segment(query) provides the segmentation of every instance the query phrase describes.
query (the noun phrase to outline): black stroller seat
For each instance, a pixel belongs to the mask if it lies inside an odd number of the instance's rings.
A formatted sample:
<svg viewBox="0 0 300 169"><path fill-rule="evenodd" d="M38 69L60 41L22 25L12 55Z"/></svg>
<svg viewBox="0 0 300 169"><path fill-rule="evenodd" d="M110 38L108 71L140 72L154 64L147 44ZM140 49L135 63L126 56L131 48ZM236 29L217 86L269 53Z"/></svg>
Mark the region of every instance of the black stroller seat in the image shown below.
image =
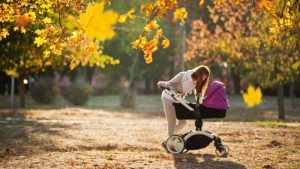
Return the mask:
<svg viewBox="0 0 300 169"><path fill-rule="evenodd" d="M225 118L226 116L226 109L222 109L210 108L203 105L199 105L199 110L201 114L201 119L218 118ZM176 113L176 118L180 120L191 120L195 119L196 120L195 112L193 112L189 110L183 105L180 103L173 103ZM196 110L196 103L189 103L187 104L195 110Z"/></svg>

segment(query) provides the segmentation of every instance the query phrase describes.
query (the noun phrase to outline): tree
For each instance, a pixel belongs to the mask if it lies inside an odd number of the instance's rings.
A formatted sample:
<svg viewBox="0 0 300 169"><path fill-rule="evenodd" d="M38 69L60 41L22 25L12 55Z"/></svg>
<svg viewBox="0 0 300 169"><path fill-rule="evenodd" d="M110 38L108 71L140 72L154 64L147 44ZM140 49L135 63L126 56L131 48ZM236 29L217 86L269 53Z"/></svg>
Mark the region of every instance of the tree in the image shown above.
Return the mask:
<svg viewBox="0 0 300 169"><path fill-rule="evenodd" d="M136 12L134 16L130 13L132 12L127 13L127 11L135 11L131 8L137 8L146 1L112 1L111 7L119 13L124 13L119 18L120 24L113 26L118 35L113 40L105 42L104 48L104 52L119 59L121 64L120 65L103 70L103 71L107 76L109 82L108 87L112 92L119 92L118 88L122 85L124 86L120 92L124 99L120 101L126 105L126 102L134 103L129 99L135 92L134 85L137 80L144 81L146 86L149 86L157 80L165 72L169 69L168 65L172 64L169 56L173 56L173 49L169 48L166 50L160 50L157 54L163 57L158 58L155 63L151 64L145 64L141 57L143 53L137 50L132 50L130 43L143 32L145 21L140 12ZM171 24L165 24L161 26L166 30L165 34L168 35L172 33ZM125 23L121 20L125 18L127 20ZM137 19L133 20L129 18L136 17ZM145 93L150 91L146 90ZM171 37L170 40L174 40Z"/></svg>
<svg viewBox="0 0 300 169"><path fill-rule="evenodd" d="M156 1L148 3L141 7L141 11L142 11L147 22L144 28L144 32L140 35L138 39L132 43L132 47L142 49L146 63L151 63L153 59L152 54L157 51L157 47L161 44L164 46L167 44L168 40L163 34L163 32L160 28L156 21L156 17L164 19L166 18L171 14L173 14L173 22L181 21L183 24L188 16L188 13L186 7L182 7L182 1L176 0L156 0ZM300 10L299 0L286 0L277 2L269 0L259 0L257 3L253 1L246 1L235 0L231 4L238 6L241 4L252 4L256 3L255 7L251 5L251 9L255 8L259 11L265 10L268 16L274 23L268 27L272 34L268 34L270 39L277 40L277 35L281 32L287 31L294 34L297 29L297 25L299 24L300 16ZM223 0L214 1L217 6L220 6L227 3L227 2ZM200 7L204 7L205 0L200 0L199 3ZM184 4L188 2L187 0L183 0ZM126 18L128 14L123 16L123 18ZM131 16L133 12L129 12ZM244 9L247 11L249 9Z"/></svg>
<svg viewBox="0 0 300 169"><path fill-rule="evenodd" d="M209 30L206 23L200 20L193 22L192 33L188 41L189 47L190 47L186 55L188 59L202 59L208 62L220 62L224 61L228 62L230 67L234 68L236 72L240 72L244 79L246 79L252 83L265 87L270 86L278 86L278 92L279 118L284 119L282 84L296 80L296 76L300 74L299 69L299 39L292 37L297 35L290 32L281 32L277 36L275 41L270 38L269 29L268 29L272 23L272 20L262 13L258 13L251 6L251 4L245 4L235 5L228 3L223 3L221 8L215 7L208 7L212 21L216 24L214 30Z"/></svg>
<svg viewBox="0 0 300 169"><path fill-rule="evenodd" d="M45 1L41 0L35 1L6 1L0 4L1 25L0 38L1 47L0 48L1 53L0 70L5 72L10 75L19 77L21 81L27 76L47 69L60 67L68 65L72 69L79 65L84 66L95 66L105 67L106 64L117 64L120 62L103 53L102 45L104 41L112 38L115 34L111 26L116 23L118 15L111 10L104 10L105 6L103 2L91 4L93 3L84 4L81 0L71 1L66 0L52 1ZM25 107L24 96L23 83L21 83L21 107Z"/></svg>

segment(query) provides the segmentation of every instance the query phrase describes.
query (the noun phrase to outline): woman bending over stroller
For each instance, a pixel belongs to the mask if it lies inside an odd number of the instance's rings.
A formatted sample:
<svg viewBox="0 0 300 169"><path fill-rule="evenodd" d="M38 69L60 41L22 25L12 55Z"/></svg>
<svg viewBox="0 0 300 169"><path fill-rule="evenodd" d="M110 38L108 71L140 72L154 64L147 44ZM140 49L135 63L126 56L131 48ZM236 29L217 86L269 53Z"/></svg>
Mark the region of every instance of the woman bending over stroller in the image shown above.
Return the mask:
<svg viewBox="0 0 300 169"><path fill-rule="evenodd" d="M163 88L168 88L176 93L182 97L184 97L188 94L192 94L193 93L193 91L196 96L200 95L200 98L203 98L208 86L208 82L210 77L210 71L208 67L206 66L202 65L198 67L197 67L192 70L190 70L183 72L178 73L175 77L168 81L160 81L157 83L158 87ZM167 94L165 90L162 93L162 101L164 109L166 120L167 118L168 128L168 136L170 136L174 134L179 132L185 125L186 124L186 120L176 120L175 107L174 109L173 103L176 102L173 98L173 97ZM165 140L162 144L163 148L166 148L166 145Z"/></svg>

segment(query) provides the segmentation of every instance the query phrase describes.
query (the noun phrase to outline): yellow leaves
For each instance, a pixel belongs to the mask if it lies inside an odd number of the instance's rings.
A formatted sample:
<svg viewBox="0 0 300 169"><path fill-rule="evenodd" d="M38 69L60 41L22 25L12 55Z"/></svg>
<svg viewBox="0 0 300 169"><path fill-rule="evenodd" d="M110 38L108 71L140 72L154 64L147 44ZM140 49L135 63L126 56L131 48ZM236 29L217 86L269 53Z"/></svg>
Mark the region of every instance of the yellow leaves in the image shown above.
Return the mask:
<svg viewBox="0 0 300 169"><path fill-rule="evenodd" d="M104 0L104 4L108 6L110 6L111 5L111 1L109 0Z"/></svg>
<svg viewBox="0 0 300 169"><path fill-rule="evenodd" d="M0 40L2 40L2 38L6 38L9 34L8 30L6 28L2 28L2 30L0 36Z"/></svg>
<svg viewBox="0 0 300 169"><path fill-rule="evenodd" d="M258 105L261 104L262 100L262 96L261 89L259 87L255 89L252 85L249 85L247 89L247 93L243 93L243 98L248 107L251 107L249 108L256 106L254 105Z"/></svg>
<svg viewBox="0 0 300 169"><path fill-rule="evenodd" d="M50 51L51 49L51 53L52 53L56 55L61 55L62 50L66 45L66 43L62 42L61 39L54 39L49 48Z"/></svg>
<svg viewBox="0 0 300 169"><path fill-rule="evenodd" d="M90 53L94 53L96 50L94 43L90 43L85 49L86 51Z"/></svg>
<svg viewBox="0 0 300 169"><path fill-rule="evenodd" d="M36 37L34 41L34 44L38 45L36 46L38 47L44 44L45 43L45 39L40 37Z"/></svg>
<svg viewBox="0 0 300 169"><path fill-rule="evenodd" d="M216 7L220 7L222 3L226 2L226 0L217 0L216 3Z"/></svg>
<svg viewBox="0 0 300 169"><path fill-rule="evenodd" d="M127 15L120 15L118 19L118 22L121 23L125 23L127 19Z"/></svg>
<svg viewBox="0 0 300 169"><path fill-rule="evenodd" d="M166 18L168 15L169 11L172 11L178 8L178 1L176 0L156 0L155 5L154 5L156 9L160 9L159 10L156 15L160 17L161 18ZM147 13L152 13L148 11L147 11Z"/></svg>
<svg viewBox="0 0 300 169"><path fill-rule="evenodd" d="M298 61L292 64L292 68L295 70L298 70L300 67L300 60L298 60Z"/></svg>
<svg viewBox="0 0 300 169"><path fill-rule="evenodd" d="M180 19L182 23L185 23L185 19L187 18L188 14L186 10L186 8L178 8L180 9L176 9L176 11L174 13L173 22L175 22Z"/></svg>
<svg viewBox="0 0 300 169"><path fill-rule="evenodd" d="M80 39L78 35L77 31L75 31L71 34L73 35L69 37L68 40L69 44L72 46L73 46L77 45Z"/></svg>
<svg viewBox="0 0 300 169"><path fill-rule="evenodd" d="M12 29L15 31L19 30L19 29L17 26Z"/></svg>
<svg viewBox="0 0 300 169"><path fill-rule="evenodd" d="M46 49L43 53L44 58L48 58L50 56L51 52L47 50Z"/></svg>
<svg viewBox="0 0 300 169"><path fill-rule="evenodd" d="M47 35L47 33L45 29L41 30L40 29L36 29L35 32L35 33L41 37L46 37Z"/></svg>
<svg viewBox="0 0 300 169"><path fill-rule="evenodd" d="M135 8L131 9L130 11L123 15L121 15L118 17L118 21L119 23L123 23L126 22L127 18L133 19L136 18L133 14L137 11L136 10Z"/></svg>
<svg viewBox="0 0 300 169"><path fill-rule="evenodd" d="M110 10L104 10L104 5L110 5L110 0L105 0L100 3L86 2L87 6L84 5L82 0L75 1L62 0L58 2L49 0L38 0L34 1L22 0L5 0L0 6L0 21L1 25L0 32L0 40L9 36L14 33L25 38L32 36L32 31L35 35L24 43L18 38L15 42L11 41L3 44L6 45L8 50L4 51L3 55L9 53L13 53L15 49L19 49L24 50L24 57L21 62L20 59L12 60L8 58L3 58L6 60L1 60L1 64L10 63L11 67L4 69L13 69L18 70L19 67L24 67L29 72L44 71L47 67L66 66L71 61L70 57L65 56L54 56L61 55L64 50L68 56L72 56L75 64L71 64L72 69L78 65L87 65L104 67L108 64L118 64L120 60L116 60L111 57L103 55L103 51L99 45L104 40L112 38L115 33L111 27L116 23L118 15ZM134 18L134 9L127 12L127 18ZM61 11L60 22L58 22L58 12ZM14 71L9 70L7 74L14 74ZM65 48L67 45L74 48ZM56 20L56 22L53 21L53 16ZM70 31L75 33L70 35ZM25 34L20 35L20 32Z"/></svg>
<svg viewBox="0 0 300 169"><path fill-rule="evenodd" d="M152 63L153 59L152 54L148 54L150 55L144 55L144 57L146 64L148 64Z"/></svg>
<svg viewBox="0 0 300 169"><path fill-rule="evenodd" d="M132 47L132 48L136 48L138 47L142 49L144 53L144 58L147 64L149 64L153 61L152 54L153 53L157 50L158 39L157 39L158 37L157 36L153 39L149 41L146 40L148 39L144 36L140 36L139 39L138 39L131 43Z"/></svg>
<svg viewBox="0 0 300 169"><path fill-rule="evenodd" d="M5 73L9 76L18 77L19 76L18 72L14 69L8 69L10 70L5 70Z"/></svg>
<svg viewBox="0 0 300 169"><path fill-rule="evenodd" d="M155 20L153 21L152 21L144 27L144 30L146 34L148 34L152 31L150 30L157 30L159 27L159 25L158 25L156 20Z"/></svg>
<svg viewBox="0 0 300 169"><path fill-rule="evenodd" d="M140 36L139 39L138 39L131 43L133 49L134 48L139 48L137 47L142 48L144 47L144 46L147 42L147 38L144 36Z"/></svg>
<svg viewBox="0 0 300 169"><path fill-rule="evenodd" d="M27 31L24 27L21 27L21 33L25 34Z"/></svg>
<svg viewBox="0 0 300 169"><path fill-rule="evenodd" d="M85 30L85 34L87 35L88 39L92 40L95 38L101 41L103 41L107 39L111 39L115 34L115 33L112 28L112 24L113 26L117 21L118 15L114 12L110 10L104 12L104 3L101 2L93 4L89 4L87 8L85 13L81 13L79 18L79 22Z"/></svg>
<svg viewBox="0 0 300 169"><path fill-rule="evenodd" d="M35 12L31 11L30 11L24 15L27 16L30 20L31 21L35 21L36 17L36 16Z"/></svg>
<svg viewBox="0 0 300 169"><path fill-rule="evenodd" d="M52 20L51 22L51 18L47 17L46 16L43 20L44 23L47 24L51 24Z"/></svg>

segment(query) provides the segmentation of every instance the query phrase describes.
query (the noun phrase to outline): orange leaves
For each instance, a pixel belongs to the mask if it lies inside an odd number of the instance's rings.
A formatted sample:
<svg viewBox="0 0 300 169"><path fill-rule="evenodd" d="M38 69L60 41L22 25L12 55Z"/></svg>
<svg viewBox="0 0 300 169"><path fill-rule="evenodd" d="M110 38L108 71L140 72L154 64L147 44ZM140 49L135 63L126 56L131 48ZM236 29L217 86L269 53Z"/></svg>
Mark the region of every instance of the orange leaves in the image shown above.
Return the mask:
<svg viewBox="0 0 300 169"><path fill-rule="evenodd" d="M152 21L144 27L144 30L146 34L148 34L153 30L157 30L159 27L159 25L158 25L156 20Z"/></svg>
<svg viewBox="0 0 300 169"><path fill-rule="evenodd" d="M138 47L142 49L144 53L144 58L147 64L150 64L153 60L152 55L156 50L157 52L157 48L158 40L157 36L153 39L149 41L146 40L148 39L144 36L140 36L140 38L139 39L134 41L133 43L132 41L132 48L136 48Z"/></svg>
<svg viewBox="0 0 300 169"><path fill-rule="evenodd" d="M148 3L148 4L141 6L141 11L144 13L145 17L149 17L152 12L154 9L154 4L152 3Z"/></svg>
<svg viewBox="0 0 300 169"><path fill-rule="evenodd" d="M187 18L188 14L186 10L186 8L178 8L180 9L176 9L176 11L174 13L173 22L175 22L180 19L182 23L185 23L185 19Z"/></svg>
<svg viewBox="0 0 300 169"><path fill-rule="evenodd" d="M163 49L164 48L168 48L170 44L170 42L166 37L162 42Z"/></svg>
<svg viewBox="0 0 300 169"><path fill-rule="evenodd" d="M234 0L232 1L234 4L238 4L239 2L239 0Z"/></svg>
<svg viewBox="0 0 300 169"><path fill-rule="evenodd" d="M139 37L140 38L131 43L133 49L134 48L139 48L143 51L144 55L145 62L148 64L150 64L153 60L153 53L157 51L158 49L159 41L162 36L164 39L161 44L163 48L165 48L169 47L170 43L170 42L167 38L163 36L163 32L162 29L159 28L159 26L156 21L153 21L148 24L146 29L145 31L145 35L144 35ZM153 31L155 31L155 36L154 34L153 39L149 40L146 38L148 37L144 36L151 33Z"/></svg>
<svg viewBox="0 0 300 169"><path fill-rule="evenodd" d="M267 11L272 11L276 9L276 5L275 2L274 2L271 0L260 0L257 6L257 10L260 11L262 11L263 8L266 8Z"/></svg>
<svg viewBox="0 0 300 169"><path fill-rule="evenodd" d="M19 28L24 27L31 21L29 17L24 15L20 15L16 17L15 22L16 26Z"/></svg>
<svg viewBox="0 0 300 169"><path fill-rule="evenodd" d="M94 53L96 51L96 47L95 47L94 43L90 43L85 49L86 51L90 53Z"/></svg>
<svg viewBox="0 0 300 169"><path fill-rule="evenodd" d="M164 19L172 12L173 12L173 22L177 22L179 20L183 23L185 23L185 19L188 17L188 13L184 7L180 8L178 6L178 0L157 0L154 2L148 3L142 6L141 10L146 18L147 18L147 22L148 24L144 27L144 31L142 35L139 39L135 41L131 44L133 48L140 48L144 53L144 57L146 61L146 63L151 63L153 59L152 54L157 50L159 43L160 45L161 44L163 48L166 48L170 46L170 41L163 35L163 31L154 19L156 17L158 17ZM153 37L152 40L147 41L146 36L150 35ZM199 6L204 4L204 0L200 0ZM156 31L155 35L151 35L152 31ZM163 37L163 39L160 43L160 38ZM189 2L185 0L184 3L185 3Z"/></svg>
<svg viewBox="0 0 300 169"><path fill-rule="evenodd" d="M199 3L200 8L203 8L204 6L204 2L205 4L204 0L200 0Z"/></svg>
<svg viewBox="0 0 300 169"><path fill-rule="evenodd" d="M110 10L106 11L104 11L104 3L99 2L101 3L89 4L85 13L81 13L80 15L79 22L85 30L85 32L87 36L91 41L95 38L100 40L103 41L107 39L111 39L115 34L115 33L112 28L112 24L113 26L117 21L118 15L114 12Z"/></svg>

